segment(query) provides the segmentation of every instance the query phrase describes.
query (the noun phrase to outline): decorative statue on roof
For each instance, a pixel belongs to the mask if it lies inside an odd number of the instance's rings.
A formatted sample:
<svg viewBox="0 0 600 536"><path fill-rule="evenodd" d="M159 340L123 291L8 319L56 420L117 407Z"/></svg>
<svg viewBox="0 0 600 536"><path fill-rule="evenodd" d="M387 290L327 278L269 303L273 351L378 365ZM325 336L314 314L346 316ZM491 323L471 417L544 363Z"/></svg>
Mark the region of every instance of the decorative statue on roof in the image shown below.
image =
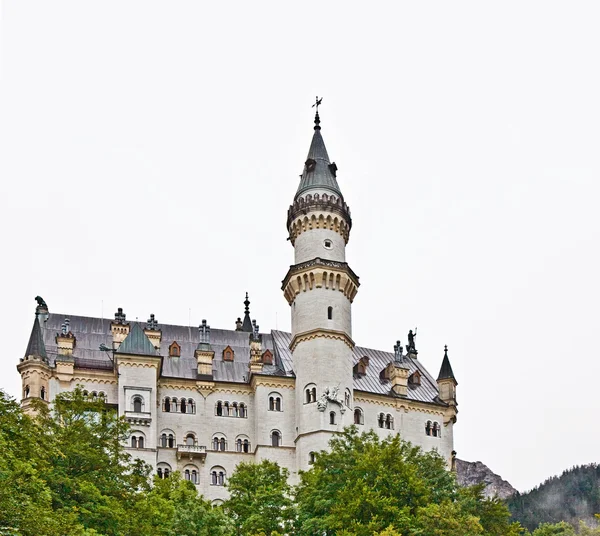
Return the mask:
<svg viewBox="0 0 600 536"><path fill-rule="evenodd" d="M36 296L35 299L38 305L38 307L46 309L48 308L47 304L41 296Z"/></svg>
<svg viewBox="0 0 600 536"><path fill-rule="evenodd" d="M408 337L408 344L406 347L407 353L411 354L416 354L417 352L415 345L415 338L417 334L417 328L415 328L415 332L413 334L413 330L409 330Z"/></svg>

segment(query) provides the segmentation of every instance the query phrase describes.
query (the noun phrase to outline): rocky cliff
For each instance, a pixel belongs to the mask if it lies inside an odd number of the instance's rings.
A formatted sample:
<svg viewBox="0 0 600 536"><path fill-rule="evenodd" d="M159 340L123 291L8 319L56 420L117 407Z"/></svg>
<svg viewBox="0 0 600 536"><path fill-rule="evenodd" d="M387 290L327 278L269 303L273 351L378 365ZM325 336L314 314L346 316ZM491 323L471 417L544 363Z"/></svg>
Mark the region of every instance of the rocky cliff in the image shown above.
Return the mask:
<svg viewBox="0 0 600 536"><path fill-rule="evenodd" d="M517 491L512 485L490 470L486 465L481 462L467 462L456 458L456 466L457 480L460 486L466 487L481 483L485 484L484 492L487 497L492 497L497 496L502 499L506 499Z"/></svg>

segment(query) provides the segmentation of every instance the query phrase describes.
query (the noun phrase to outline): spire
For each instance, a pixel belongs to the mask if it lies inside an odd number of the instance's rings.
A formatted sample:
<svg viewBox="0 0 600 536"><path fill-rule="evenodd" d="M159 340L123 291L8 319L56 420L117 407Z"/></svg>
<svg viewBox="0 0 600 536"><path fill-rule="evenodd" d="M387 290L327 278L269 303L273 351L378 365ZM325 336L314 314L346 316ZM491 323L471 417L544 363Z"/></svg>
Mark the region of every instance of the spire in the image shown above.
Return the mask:
<svg viewBox="0 0 600 536"><path fill-rule="evenodd" d="M137 322L133 324L130 332L118 348L117 353L135 355L139 355L154 356L158 355L156 349Z"/></svg>
<svg viewBox="0 0 600 536"><path fill-rule="evenodd" d="M250 303L247 291L244 303L245 307L245 312L244 319L242 324L241 331L251 333L253 332L253 327L250 315L249 307Z"/></svg>
<svg viewBox="0 0 600 536"><path fill-rule="evenodd" d="M335 163L331 163L321 133L320 118L318 110L318 105L321 101L317 100L317 109L314 122L315 123L313 136L297 193L296 197L308 190L318 188L326 189L339 196L342 196L336 177L337 167Z"/></svg>
<svg viewBox="0 0 600 536"><path fill-rule="evenodd" d="M37 357L47 361L47 355L43 338L40 324L38 316L36 316L28 344L25 354L25 358L28 358L30 356Z"/></svg>
<svg viewBox="0 0 600 536"><path fill-rule="evenodd" d="M438 377L437 381L448 379L453 379L456 383L456 380L448 356L448 349L447 344L444 348L444 356Z"/></svg>

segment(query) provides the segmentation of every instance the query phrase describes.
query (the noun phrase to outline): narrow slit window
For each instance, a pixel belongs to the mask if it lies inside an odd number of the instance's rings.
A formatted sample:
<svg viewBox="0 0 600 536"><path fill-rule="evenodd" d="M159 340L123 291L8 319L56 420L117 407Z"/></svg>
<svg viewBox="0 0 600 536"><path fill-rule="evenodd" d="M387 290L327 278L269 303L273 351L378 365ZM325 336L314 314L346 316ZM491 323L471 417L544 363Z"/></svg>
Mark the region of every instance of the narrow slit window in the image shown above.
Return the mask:
<svg viewBox="0 0 600 536"><path fill-rule="evenodd" d="M328 319L328 320L332 320L333 316L333 310L332 306L329 306L327 311Z"/></svg>

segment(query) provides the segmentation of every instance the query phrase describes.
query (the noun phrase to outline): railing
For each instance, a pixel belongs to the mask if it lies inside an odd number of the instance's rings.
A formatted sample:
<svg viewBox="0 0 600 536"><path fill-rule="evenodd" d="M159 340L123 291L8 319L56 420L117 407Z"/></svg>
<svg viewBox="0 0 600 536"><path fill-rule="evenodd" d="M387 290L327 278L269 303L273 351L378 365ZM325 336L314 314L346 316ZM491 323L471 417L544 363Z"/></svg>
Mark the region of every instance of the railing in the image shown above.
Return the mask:
<svg viewBox="0 0 600 536"><path fill-rule="evenodd" d="M204 460L206 456L207 451L207 447L202 445L197 445L177 444L177 455L179 460L182 455L189 456L190 459L197 458Z"/></svg>

